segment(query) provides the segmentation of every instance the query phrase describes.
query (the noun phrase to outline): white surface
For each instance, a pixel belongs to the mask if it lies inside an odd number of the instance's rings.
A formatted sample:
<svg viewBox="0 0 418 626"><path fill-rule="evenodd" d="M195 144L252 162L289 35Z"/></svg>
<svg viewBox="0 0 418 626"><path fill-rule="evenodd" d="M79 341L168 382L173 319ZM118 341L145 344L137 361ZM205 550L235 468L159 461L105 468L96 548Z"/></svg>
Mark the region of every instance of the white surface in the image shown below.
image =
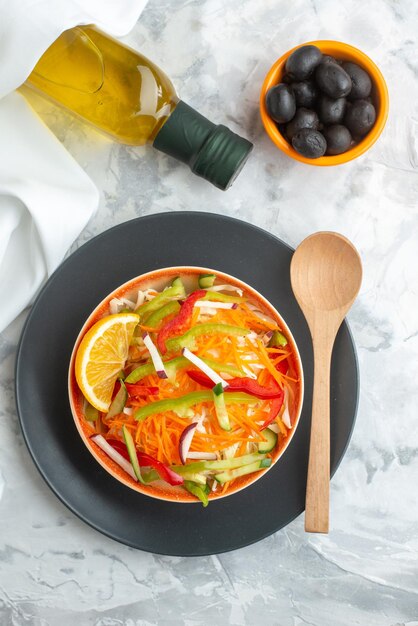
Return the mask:
<svg viewBox="0 0 418 626"><path fill-rule="evenodd" d="M44 51L65 30L77 24L98 23L104 29L116 35L125 35L136 22L147 0L122 0L116 3L111 0L84 0L82 7L76 0L19 0L15 2L0 0L0 235L0 299L3 303L0 312L0 332L32 301L42 283L52 272L64 256L68 248L90 219L98 204L98 191L76 162L44 126L18 94L10 92L23 83Z"/></svg>
<svg viewBox="0 0 418 626"><path fill-rule="evenodd" d="M364 285L349 317L357 348L361 373L361 394L357 422L349 449L331 485L331 533L326 536L304 535L302 517L269 538L236 552L205 558L166 558L139 552L109 540L79 521L57 500L39 476L23 443L16 416L13 391L13 369L16 347L25 314L0 336L0 624L24 626L151 626L230 626L418 626L418 502L417 498L418 450L416 361L417 357L417 232L418 164L414 147L418 96L417 5L410 0L398 3L383 0L332 2L328 0L243 2L150 0L138 25L126 40L167 69L183 98L213 120L225 123L254 140L256 150L229 192L220 192L192 175L187 168L150 149L138 149L115 145L64 113L32 96L32 103L101 190L100 208L75 246L111 226L140 215L183 209L205 210L235 216L267 229L294 246L313 231L329 229L341 232L356 244L364 261ZM261 129L258 112L258 94L263 77L274 60L292 45L317 38L339 39L360 47L376 61L387 79L391 95L391 118L384 135L367 155L347 165L329 169L299 164L279 154Z"/></svg>

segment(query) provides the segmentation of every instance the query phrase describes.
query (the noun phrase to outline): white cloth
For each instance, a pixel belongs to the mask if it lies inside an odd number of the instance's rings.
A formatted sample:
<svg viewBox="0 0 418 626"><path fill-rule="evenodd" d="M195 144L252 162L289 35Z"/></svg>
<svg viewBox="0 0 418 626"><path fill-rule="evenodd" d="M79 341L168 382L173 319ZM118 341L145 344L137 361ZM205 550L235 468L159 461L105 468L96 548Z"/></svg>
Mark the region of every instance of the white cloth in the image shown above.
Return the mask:
<svg viewBox="0 0 418 626"><path fill-rule="evenodd" d="M0 332L30 303L44 281L59 264L71 244L85 226L97 207L99 195L95 186L76 162L35 114L20 94L10 93L24 82L42 54L63 31L79 24L95 24L113 36L123 36L134 26L147 0L0 0L0 105Z"/></svg>

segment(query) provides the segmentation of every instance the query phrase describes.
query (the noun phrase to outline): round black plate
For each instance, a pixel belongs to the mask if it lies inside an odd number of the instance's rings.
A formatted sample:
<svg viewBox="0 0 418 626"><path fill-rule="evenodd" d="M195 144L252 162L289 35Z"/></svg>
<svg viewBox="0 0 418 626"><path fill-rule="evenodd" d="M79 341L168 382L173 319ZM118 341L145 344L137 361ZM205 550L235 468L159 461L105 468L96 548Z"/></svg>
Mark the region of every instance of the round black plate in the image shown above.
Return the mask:
<svg viewBox="0 0 418 626"><path fill-rule="evenodd" d="M83 520L104 534L129 546L156 553L182 556L215 554L245 546L271 534L286 525L304 510L309 437L313 366L311 343L308 328L291 290L289 271L292 249L272 235L247 223L218 215L194 212L177 212L142 217L114 227L86 243L64 262L47 282L32 308L21 337L16 364L16 393L18 413L25 440L35 463L47 483L66 506ZM232 274L253 286L274 304L287 322L300 350L305 376L305 401L299 426L286 453L268 473L253 485L235 495L213 502L205 509L199 504L182 504L168 503L144 496L120 484L103 470L86 448L77 431L70 411L67 390L67 374L70 355L77 335L87 316L107 294L128 279L157 268L177 265L205 266ZM332 364L331 397L331 471L335 471L348 445L355 418L358 394L358 369L354 344L345 322L337 335Z"/></svg>

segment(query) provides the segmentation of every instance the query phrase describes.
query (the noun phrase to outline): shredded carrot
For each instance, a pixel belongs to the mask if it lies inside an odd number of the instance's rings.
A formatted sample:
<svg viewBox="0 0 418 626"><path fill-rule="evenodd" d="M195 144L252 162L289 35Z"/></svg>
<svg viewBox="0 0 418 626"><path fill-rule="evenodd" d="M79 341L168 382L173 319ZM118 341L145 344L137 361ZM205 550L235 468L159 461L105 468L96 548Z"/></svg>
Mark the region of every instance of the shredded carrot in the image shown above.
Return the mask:
<svg viewBox="0 0 418 626"><path fill-rule="evenodd" d="M260 359L276 381L280 386L283 389L283 375L279 372L277 370L272 363L266 351L264 346L260 340L257 340L257 344L259 348L260 354Z"/></svg>
<svg viewBox="0 0 418 626"><path fill-rule="evenodd" d="M266 347L266 352L273 354L286 354L286 356L287 356L291 353L286 350L272 347Z"/></svg>
<svg viewBox="0 0 418 626"><path fill-rule="evenodd" d="M282 418L276 418L276 420L275 420L279 427L281 432L284 436L287 436L287 432L288 432L286 427L281 419Z"/></svg>
<svg viewBox="0 0 418 626"><path fill-rule="evenodd" d="M193 352L201 358L209 355L221 365L231 364L245 372L255 372L254 378L262 386L270 386L275 382L289 390L287 405L290 415L294 414L298 393L298 372L292 360L293 352L290 345L277 348L266 347L261 340L267 330L280 330L277 324L261 318L251 310L245 302L241 302L235 309L218 309L210 319L211 323L229 324L245 328L257 334L257 341L247 336L201 335L196 339ZM249 410L248 405L226 403L231 427L229 431L223 430L219 423L213 402L205 402L192 407L194 418L203 414L204 431L195 428L190 450L197 452L214 452L219 456L226 449L236 444L237 448L235 456L242 456L252 449L249 444L257 444L267 439L259 429L270 409L271 400L256 399ZM123 441L122 426L126 426L132 434L139 450L170 466L180 463L179 443L183 431L191 422L189 417L180 417L172 410L157 414L152 414L142 421L136 421L134 415L121 413L108 418L103 413L96 429L103 428L107 436ZM188 376L187 370L197 367L190 363L178 369L174 379L160 379L156 373L145 376L139 383L144 386L158 387L158 393L149 397L130 397L126 405L135 411L153 402L168 399L175 399L204 388ZM142 364L150 362L149 354L135 344L130 346L126 371L131 371ZM201 310L196 306L192 312L191 327L204 323L199 318ZM281 418L285 405L276 420L281 434L286 438L288 431ZM277 365L288 357L290 366L286 375L276 369ZM156 339L157 329L140 323L138 329L152 333ZM224 494L229 490L231 480L223 485L219 493ZM165 361L180 356L178 352L162 357ZM157 295L157 291L151 289L150 294Z"/></svg>
<svg viewBox="0 0 418 626"><path fill-rule="evenodd" d="M256 315L244 302L239 306L241 306L247 314L247 315L252 321L252 323L256 323L260 325L264 328L271 330L280 330L279 326L276 323L265 320Z"/></svg>

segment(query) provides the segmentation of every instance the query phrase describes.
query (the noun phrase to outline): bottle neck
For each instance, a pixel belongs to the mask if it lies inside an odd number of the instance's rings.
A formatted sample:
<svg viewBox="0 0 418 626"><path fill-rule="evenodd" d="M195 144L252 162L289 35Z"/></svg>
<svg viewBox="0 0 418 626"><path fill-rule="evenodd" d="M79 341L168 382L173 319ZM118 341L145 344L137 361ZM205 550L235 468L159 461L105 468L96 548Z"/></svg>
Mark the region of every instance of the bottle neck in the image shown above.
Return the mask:
<svg viewBox="0 0 418 626"><path fill-rule="evenodd" d="M225 190L230 186L244 164L253 146L250 142L234 133L222 125L215 125L184 102L180 100L175 109L159 131L153 143L155 148L189 165L193 172L211 182L219 188Z"/></svg>

